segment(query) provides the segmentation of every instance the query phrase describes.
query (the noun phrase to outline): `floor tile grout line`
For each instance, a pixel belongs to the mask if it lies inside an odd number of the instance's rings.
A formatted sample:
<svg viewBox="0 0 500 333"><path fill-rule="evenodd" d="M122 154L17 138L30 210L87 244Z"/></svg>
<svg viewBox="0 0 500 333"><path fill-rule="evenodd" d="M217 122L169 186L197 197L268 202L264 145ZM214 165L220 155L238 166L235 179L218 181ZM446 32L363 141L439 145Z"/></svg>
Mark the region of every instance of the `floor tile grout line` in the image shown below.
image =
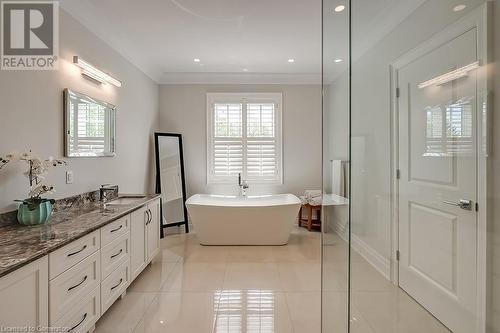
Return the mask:
<svg viewBox="0 0 500 333"><path fill-rule="evenodd" d="M222 297L224 290L229 263L226 260L225 265L225 270L224 275L218 297L217 305L212 326L212 333L216 333L215 332L217 326L217 322L219 315L219 311L221 303Z"/></svg>
<svg viewBox="0 0 500 333"><path fill-rule="evenodd" d="M156 297L157 299L158 295L157 293L145 307L145 310L141 316L141 317L135 325L131 331L132 333L135 332L140 323L144 321L145 317L148 312L148 311L152 305Z"/></svg>
<svg viewBox="0 0 500 333"><path fill-rule="evenodd" d="M169 280L175 270L179 264L180 260L181 262L181 257L178 257L173 266L169 271L163 282L159 287L159 290L157 291L162 291L162 290L165 285ZM161 262L162 266L164 263L172 263L170 262L166 262L162 260Z"/></svg>
<svg viewBox="0 0 500 333"><path fill-rule="evenodd" d="M159 293L157 292L150 292L155 294L155 295L147 305L145 306L145 310L141 316L139 320L135 325L131 331L132 333L136 330L140 323L144 321L145 317L153 303L155 299L159 297ZM164 284L165 284L180 260L178 257L174 264L174 266L169 272L164 282L160 287L159 290L161 290ZM162 259L161 264L165 263Z"/></svg>
<svg viewBox="0 0 500 333"><path fill-rule="evenodd" d="M378 333L376 329L373 327L371 322L363 316L362 312L353 304L350 305L353 307L352 309L356 310L360 317L366 324L370 329L372 332L373 333ZM353 312L355 311L351 311L351 314L355 313ZM347 319L350 320L350 318Z"/></svg>
<svg viewBox="0 0 500 333"><path fill-rule="evenodd" d="M292 319L292 315L288 301L288 292L286 291L284 292L285 302L289 319L292 328L292 332L295 333L295 325ZM278 279L280 280L280 284L282 282L281 275L278 264L277 266L278 272Z"/></svg>

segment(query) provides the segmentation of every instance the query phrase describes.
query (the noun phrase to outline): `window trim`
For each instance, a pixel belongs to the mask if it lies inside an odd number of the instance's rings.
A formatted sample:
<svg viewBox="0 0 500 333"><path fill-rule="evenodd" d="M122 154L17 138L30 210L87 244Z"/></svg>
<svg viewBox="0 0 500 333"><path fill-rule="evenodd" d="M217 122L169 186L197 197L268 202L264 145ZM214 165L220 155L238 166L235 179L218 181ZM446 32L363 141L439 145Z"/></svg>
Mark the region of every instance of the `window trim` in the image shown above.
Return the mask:
<svg viewBox="0 0 500 333"><path fill-rule="evenodd" d="M207 141L206 158L207 164L206 177L207 185L214 184L236 184L237 177L228 176L226 177L215 177L213 173L213 146L214 138L214 120L213 105L218 102L223 103L242 103L242 130L243 158L243 171L242 175L243 179L247 180L252 184L258 184L283 185L283 144L282 121L283 105L282 100L282 93L207 93L206 116ZM246 112L247 110L246 103L267 103L271 102L275 104L275 134L274 139L276 142L276 161L278 174L276 178L267 180L248 179L246 172L246 144L248 139L247 134L247 119Z"/></svg>

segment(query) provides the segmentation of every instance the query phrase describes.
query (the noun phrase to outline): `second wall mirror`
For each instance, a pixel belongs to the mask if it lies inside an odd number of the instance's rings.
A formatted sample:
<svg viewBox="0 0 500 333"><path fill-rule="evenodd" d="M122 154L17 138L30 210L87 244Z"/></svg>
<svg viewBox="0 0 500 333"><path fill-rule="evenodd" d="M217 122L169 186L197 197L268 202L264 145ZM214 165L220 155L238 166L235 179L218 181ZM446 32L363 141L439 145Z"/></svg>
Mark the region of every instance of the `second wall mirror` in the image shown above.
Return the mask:
<svg viewBox="0 0 500 333"><path fill-rule="evenodd" d="M68 89L64 89L65 149L65 157L110 157L115 156L115 124L116 110L115 106L106 102L98 100L86 95Z"/></svg>

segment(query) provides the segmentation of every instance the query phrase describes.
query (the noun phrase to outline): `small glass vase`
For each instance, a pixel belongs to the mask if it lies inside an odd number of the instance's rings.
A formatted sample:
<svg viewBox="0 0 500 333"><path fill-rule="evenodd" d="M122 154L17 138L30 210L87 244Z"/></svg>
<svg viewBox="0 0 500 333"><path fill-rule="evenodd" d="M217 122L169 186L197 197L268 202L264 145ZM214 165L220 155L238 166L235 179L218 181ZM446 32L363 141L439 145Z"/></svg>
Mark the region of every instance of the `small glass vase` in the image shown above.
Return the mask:
<svg viewBox="0 0 500 333"><path fill-rule="evenodd" d="M31 226L35 225L39 225L47 223L50 218L52 214L52 202L49 200L45 200L41 202L36 204L21 203L18 209L17 218L19 223L25 225Z"/></svg>

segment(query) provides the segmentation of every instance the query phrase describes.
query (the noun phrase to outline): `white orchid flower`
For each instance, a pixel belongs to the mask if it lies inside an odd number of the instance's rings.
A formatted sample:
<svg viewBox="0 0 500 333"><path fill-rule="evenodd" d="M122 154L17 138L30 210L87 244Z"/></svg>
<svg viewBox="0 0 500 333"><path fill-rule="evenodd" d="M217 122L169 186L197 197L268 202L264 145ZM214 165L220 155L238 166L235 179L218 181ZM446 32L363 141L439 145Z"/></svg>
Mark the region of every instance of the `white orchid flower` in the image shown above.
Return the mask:
<svg viewBox="0 0 500 333"><path fill-rule="evenodd" d="M51 156L47 159L41 159L33 154L29 151L21 154L14 152L7 154L6 157L0 157L0 169L8 163L14 160L20 160L25 161L28 165L28 170L23 173L29 180L30 182L29 200L34 200L39 199L44 194L55 192L53 185L47 185L43 184L43 181L50 168L63 165L67 165L66 161L55 159Z"/></svg>

